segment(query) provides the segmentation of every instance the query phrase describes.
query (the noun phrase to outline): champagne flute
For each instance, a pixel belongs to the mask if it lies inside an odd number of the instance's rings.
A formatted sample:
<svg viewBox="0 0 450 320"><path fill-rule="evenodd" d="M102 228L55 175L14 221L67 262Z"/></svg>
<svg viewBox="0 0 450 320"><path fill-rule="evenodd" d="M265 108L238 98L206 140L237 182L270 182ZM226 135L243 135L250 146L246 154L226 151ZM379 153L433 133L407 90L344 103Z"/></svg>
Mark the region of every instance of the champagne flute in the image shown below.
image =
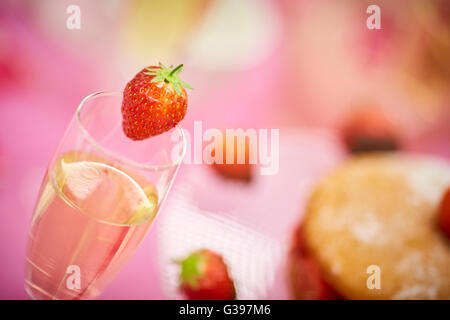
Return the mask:
<svg viewBox="0 0 450 320"><path fill-rule="evenodd" d="M134 141L126 137L122 130L121 93L111 92L100 92L89 95L82 100L51 161L41 186L30 228L26 258L25 288L31 299L91 299L97 297L125 264L152 224L172 184L186 150L186 143L182 128L178 126L163 134L140 141Z"/></svg>

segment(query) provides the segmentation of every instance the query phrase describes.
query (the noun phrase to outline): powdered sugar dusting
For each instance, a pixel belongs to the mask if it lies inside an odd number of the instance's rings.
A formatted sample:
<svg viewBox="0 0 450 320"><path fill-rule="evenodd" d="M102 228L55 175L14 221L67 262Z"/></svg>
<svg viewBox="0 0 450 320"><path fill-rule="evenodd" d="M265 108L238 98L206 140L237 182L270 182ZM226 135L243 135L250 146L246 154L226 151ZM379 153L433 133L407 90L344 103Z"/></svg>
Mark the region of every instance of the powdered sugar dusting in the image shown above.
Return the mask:
<svg viewBox="0 0 450 320"><path fill-rule="evenodd" d="M444 189L450 185L450 171L448 166L438 161L427 161L426 165L421 165L420 169L416 169L419 162L414 162L405 170L409 170L408 175L406 175L409 184L416 194L421 196L423 201L426 201L432 203L437 203L442 195ZM411 200L418 201L417 198L411 198Z"/></svg>
<svg viewBox="0 0 450 320"><path fill-rule="evenodd" d="M367 292L365 287L360 287L367 277L366 269L368 265L378 265L382 270L382 290L376 294L385 298L404 299L437 299L448 298L450 254L448 244L436 229L436 221L437 209L444 191L450 186L450 166L433 158L398 154L399 155L381 155L355 159L338 170L322 183L313 195L310 214L306 220L305 229L320 262L333 278L345 288L349 288L349 295L372 297L373 292Z"/></svg>
<svg viewBox="0 0 450 320"><path fill-rule="evenodd" d="M395 294L394 293L393 299L396 300L417 299L420 298L429 299L431 300L436 299L437 293L437 289L434 287L430 287L426 285L413 285L411 286L404 286L400 291Z"/></svg>
<svg viewBox="0 0 450 320"><path fill-rule="evenodd" d="M350 232L359 240L365 243L375 243L378 239L378 241L382 240L381 234L383 226L378 220L376 216L372 213L367 213L362 215L360 220L356 223L350 225Z"/></svg>
<svg viewBox="0 0 450 320"><path fill-rule="evenodd" d="M369 211L369 208L363 208L365 206L349 204L340 210L342 212L338 215L334 214L333 223L324 226L326 229L336 231L342 231L346 230L350 232L351 235L360 241L367 244L380 245L386 242L387 238L383 234L383 229L384 225L382 223L373 212ZM322 208L321 213L324 217L334 213L333 208L326 206ZM358 215L352 214L359 211Z"/></svg>

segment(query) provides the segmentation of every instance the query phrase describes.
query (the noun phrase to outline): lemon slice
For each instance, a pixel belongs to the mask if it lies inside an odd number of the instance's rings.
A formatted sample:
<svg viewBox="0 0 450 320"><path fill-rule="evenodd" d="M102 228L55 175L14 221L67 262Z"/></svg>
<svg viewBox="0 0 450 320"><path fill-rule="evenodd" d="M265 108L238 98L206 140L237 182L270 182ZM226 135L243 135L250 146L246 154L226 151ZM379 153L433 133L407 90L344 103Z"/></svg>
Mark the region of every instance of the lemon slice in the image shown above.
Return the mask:
<svg viewBox="0 0 450 320"><path fill-rule="evenodd" d="M139 224L151 219L153 219L156 214L158 201L157 191L155 187L151 185L149 185L145 187L144 186L143 190L148 200L144 203L141 202L137 207L137 208L133 214L124 224Z"/></svg>
<svg viewBox="0 0 450 320"><path fill-rule="evenodd" d="M137 225L153 219L156 214L158 202L158 196L157 189L141 176L109 163L107 160L95 155L73 151L69 151L61 156L55 163L52 173L53 184L66 201L89 216L110 223L125 225Z"/></svg>

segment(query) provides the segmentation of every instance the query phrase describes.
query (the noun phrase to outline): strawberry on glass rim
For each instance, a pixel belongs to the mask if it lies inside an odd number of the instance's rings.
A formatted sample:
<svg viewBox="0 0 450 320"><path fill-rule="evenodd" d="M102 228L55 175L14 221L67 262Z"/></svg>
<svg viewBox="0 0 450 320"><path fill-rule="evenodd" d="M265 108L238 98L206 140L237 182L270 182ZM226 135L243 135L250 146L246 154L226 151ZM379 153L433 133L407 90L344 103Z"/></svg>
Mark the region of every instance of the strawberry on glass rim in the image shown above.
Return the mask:
<svg viewBox="0 0 450 320"><path fill-rule="evenodd" d="M179 74L182 70L183 64L173 67L166 68L161 62L158 66L152 66L145 68L138 73L132 80L127 83L123 93L122 111L123 119L123 130L126 136L134 140L141 140L164 133L174 127L184 118L187 108L187 96L185 88L193 89L191 86L180 79Z"/></svg>

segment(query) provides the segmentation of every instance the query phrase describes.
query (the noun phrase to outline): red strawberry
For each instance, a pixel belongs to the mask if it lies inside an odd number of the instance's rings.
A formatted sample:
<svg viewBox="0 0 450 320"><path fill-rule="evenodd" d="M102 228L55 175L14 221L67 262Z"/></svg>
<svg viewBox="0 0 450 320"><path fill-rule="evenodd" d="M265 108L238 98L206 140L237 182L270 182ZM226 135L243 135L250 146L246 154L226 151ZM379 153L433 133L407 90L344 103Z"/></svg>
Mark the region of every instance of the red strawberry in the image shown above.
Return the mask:
<svg viewBox="0 0 450 320"><path fill-rule="evenodd" d="M360 153L376 151L393 151L398 149L398 145L393 127L392 125L386 117L379 109L368 107L357 111L350 116L344 124L343 131L343 136L344 142L350 152L355 154Z"/></svg>
<svg viewBox="0 0 450 320"><path fill-rule="evenodd" d="M207 249L204 249L191 253L188 257L181 261L180 290L185 294L188 299L193 300L228 300L235 299L235 289L234 284L228 273L227 267L220 255Z"/></svg>
<svg viewBox="0 0 450 320"><path fill-rule="evenodd" d="M248 137L245 137L245 148L238 150L238 139L244 137L240 136L233 139L233 144L227 147L226 133L224 129L223 132L222 139L216 142L217 147L222 147L222 163L218 163L214 162L212 167L222 176L234 180L238 180L246 182L251 182L253 174L253 169L254 165L250 163L250 149L255 146L252 146ZM226 161L227 148L230 153L233 147L234 153L234 159L233 163L227 164ZM242 157L244 159L243 163L238 163L238 159ZM216 151L216 147L212 152L212 156L214 156Z"/></svg>
<svg viewBox="0 0 450 320"><path fill-rule="evenodd" d="M446 236L450 239L450 188L448 188L443 197L441 201L440 207L439 210L439 222L441 230L443 231Z"/></svg>
<svg viewBox="0 0 450 320"><path fill-rule="evenodd" d="M301 226L296 229L288 258L288 271L294 298L301 300L323 300L342 299L342 297L330 286L326 283L321 274L319 267L314 259L309 252L306 246L302 228Z"/></svg>
<svg viewBox="0 0 450 320"><path fill-rule="evenodd" d="M134 140L141 140L153 136L158 135L171 129L184 118L187 108L187 95L184 87L192 89L191 86L181 80L178 75L182 69L182 64L174 68L166 68L161 62L158 66L151 66L140 71L126 86L123 93L122 111L123 117L123 129L126 136Z"/></svg>

